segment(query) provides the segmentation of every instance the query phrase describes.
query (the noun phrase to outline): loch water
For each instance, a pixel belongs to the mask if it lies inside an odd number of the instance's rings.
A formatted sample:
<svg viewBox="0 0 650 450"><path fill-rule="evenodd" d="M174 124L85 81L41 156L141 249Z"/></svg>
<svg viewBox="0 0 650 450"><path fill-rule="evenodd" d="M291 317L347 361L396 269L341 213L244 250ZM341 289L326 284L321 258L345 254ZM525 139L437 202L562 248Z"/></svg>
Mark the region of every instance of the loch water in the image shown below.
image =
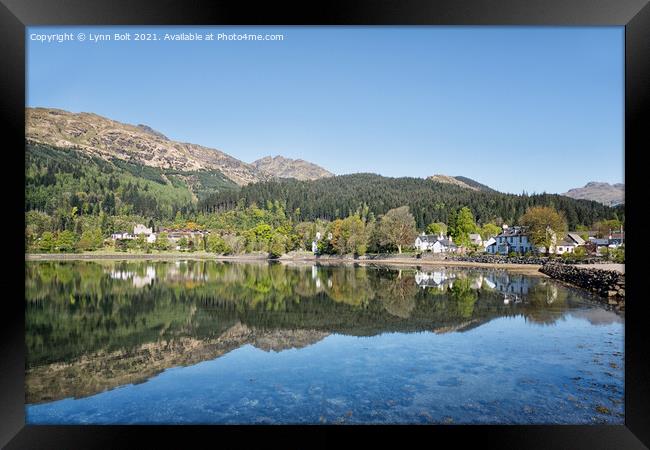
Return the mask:
<svg viewBox="0 0 650 450"><path fill-rule="evenodd" d="M98 260L94 261L26 261L25 311L26 329L26 423L31 424L573 424L624 424L624 316L605 308L590 295L547 278L494 269L435 267L402 268L359 264L333 265L255 262Z"/></svg>

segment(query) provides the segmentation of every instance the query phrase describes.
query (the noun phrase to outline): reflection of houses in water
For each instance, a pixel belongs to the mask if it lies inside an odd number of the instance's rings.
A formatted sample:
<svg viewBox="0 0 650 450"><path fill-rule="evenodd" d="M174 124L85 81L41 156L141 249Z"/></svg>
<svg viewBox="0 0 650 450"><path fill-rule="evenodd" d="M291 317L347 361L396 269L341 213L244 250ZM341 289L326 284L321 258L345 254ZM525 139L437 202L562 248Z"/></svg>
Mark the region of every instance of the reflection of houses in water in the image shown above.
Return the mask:
<svg viewBox="0 0 650 450"><path fill-rule="evenodd" d="M319 289L321 288L321 281L319 277L318 276L318 269L316 265L311 266L312 280L314 280L316 285L316 288Z"/></svg>
<svg viewBox="0 0 650 450"><path fill-rule="evenodd" d="M489 275L479 274L473 277L471 282L470 287L477 290L482 288L486 286L491 289L496 289L496 283L492 280L491 280Z"/></svg>
<svg viewBox="0 0 650 450"><path fill-rule="evenodd" d="M182 260L184 261L175 261L174 265L167 266L165 276L165 280L174 282L191 281L208 281L208 274L200 270L203 266L199 264L193 266L187 263L189 262Z"/></svg>
<svg viewBox="0 0 650 450"><path fill-rule="evenodd" d="M522 302L522 296L516 293L510 293L506 292L505 294L504 292L504 298L503 303L507 305L510 304L518 304Z"/></svg>
<svg viewBox="0 0 650 450"><path fill-rule="evenodd" d="M491 274L487 276L491 280L494 285L494 288L503 293L524 294L528 294L531 284L528 278L521 276L516 276L514 277L507 273L498 275Z"/></svg>
<svg viewBox="0 0 650 450"><path fill-rule="evenodd" d="M444 271L433 271L431 272L417 271L415 275L415 281L418 287L424 288L428 287L442 289L447 285L451 287L453 284L453 279L455 276Z"/></svg>
<svg viewBox="0 0 650 450"><path fill-rule="evenodd" d="M127 280L131 279L134 287L140 288L151 284L156 277L156 272L154 266L147 266L145 272L144 276L139 275L134 272L123 270L115 270L111 271L110 276L112 279Z"/></svg>
<svg viewBox="0 0 650 450"><path fill-rule="evenodd" d="M314 265L311 268L312 280L316 281L315 282L316 288L319 289L322 287L322 283L320 278L318 275L318 266ZM327 283L328 287L332 288L332 283L331 279L328 278Z"/></svg>
<svg viewBox="0 0 650 450"><path fill-rule="evenodd" d="M519 276L512 276L507 273L490 273L486 274L476 274L470 277L470 287L477 290L484 288L495 289L504 293L522 295L528 294L531 285L530 280L525 277ZM442 289L448 286L453 288L453 280L457 276L453 273L442 270L428 272L417 271L415 275L415 281L418 286L424 288L428 287Z"/></svg>

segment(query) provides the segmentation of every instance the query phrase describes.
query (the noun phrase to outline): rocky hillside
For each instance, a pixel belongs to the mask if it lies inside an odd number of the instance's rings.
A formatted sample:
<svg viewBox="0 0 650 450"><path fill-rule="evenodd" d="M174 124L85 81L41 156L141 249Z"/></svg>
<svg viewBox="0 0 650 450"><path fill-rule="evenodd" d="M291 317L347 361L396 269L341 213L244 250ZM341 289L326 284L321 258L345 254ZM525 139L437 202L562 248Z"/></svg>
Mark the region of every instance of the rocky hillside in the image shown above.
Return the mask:
<svg viewBox="0 0 650 450"><path fill-rule="evenodd" d="M450 176L441 174L437 174L426 178L435 182L450 184L464 188L473 190L478 191L482 191L497 192L487 186L477 182L469 178L461 176Z"/></svg>
<svg viewBox="0 0 650 450"><path fill-rule="evenodd" d="M218 171L238 185L244 185L268 179L267 175L248 164L218 150L195 144L183 143L170 140L162 134L142 124L136 126L118 122L90 113L73 113L57 109L41 108L26 108L26 141L33 143L38 143L60 148L72 148L92 156L96 156L108 161L114 158L136 164L162 169L171 169L181 171Z"/></svg>
<svg viewBox="0 0 650 450"><path fill-rule="evenodd" d="M595 201L608 206L613 206L624 203L624 184L622 183L611 184L604 182L589 182L584 187L571 189L563 195L576 199L583 199Z"/></svg>
<svg viewBox="0 0 650 450"><path fill-rule="evenodd" d="M300 180L312 180L334 176L332 173L315 164L299 159L295 159L285 158L281 156L274 157L268 156L257 160L250 164L261 172L273 177L284 178L294 178Z"/></svg>
<svg viewBox="0 0 650 450"><path fill-rule="evenodd" d="M465 188L474 190L478 190L478 188L472 186L451 176L441 174L438 174L428 177L429 180L436 182L450 184Z"/></svg>

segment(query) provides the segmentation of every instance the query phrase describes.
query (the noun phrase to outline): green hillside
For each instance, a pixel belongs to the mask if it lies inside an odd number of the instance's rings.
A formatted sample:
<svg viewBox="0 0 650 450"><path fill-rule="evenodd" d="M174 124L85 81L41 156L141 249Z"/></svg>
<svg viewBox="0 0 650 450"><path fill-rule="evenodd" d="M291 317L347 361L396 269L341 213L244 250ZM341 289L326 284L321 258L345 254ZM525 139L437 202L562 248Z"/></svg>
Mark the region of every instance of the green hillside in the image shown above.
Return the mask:
<svg viewBox="0 0 650 450"><path fill-rule="evenodd" d="M215 191L235 188L236 184L217 171L183 171L155 168L118 159L106 160L70 149L64 149L38 144L27 144L25 155L25 211L36 210L52 215L58 210L68 210L75 207L80 215L99 215L102 211L109 215L132 214L161 219L174 217L177 211L190 211L197 202Z"/></svg>

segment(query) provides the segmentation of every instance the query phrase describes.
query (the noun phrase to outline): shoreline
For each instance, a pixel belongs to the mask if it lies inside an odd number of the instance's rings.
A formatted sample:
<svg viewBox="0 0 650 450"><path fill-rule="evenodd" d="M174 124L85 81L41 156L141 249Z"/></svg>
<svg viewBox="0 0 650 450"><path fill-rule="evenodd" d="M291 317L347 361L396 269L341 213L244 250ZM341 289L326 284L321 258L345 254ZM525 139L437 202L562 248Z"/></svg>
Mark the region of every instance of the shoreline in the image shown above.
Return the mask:
<svg viewBox="0 0 650 450"><path fill-rule="evenodd" d="M285 255L276 259L271 259L265 254L250 254L227 256L196 252L190 253L139 254L135 253L106 252L108 253L52 254L25 254L25 261L55 261L98 260L206 260L243 262L256 261L275 261L283 263L308 263L331 264L389 265L423 267L434 267L447 266L501 269L543 277L549 277L538 270L543 266L532 264L496 263L488 263L448 260L430 260L405 257L364 259L307 256L289 256Z"/></svg>

